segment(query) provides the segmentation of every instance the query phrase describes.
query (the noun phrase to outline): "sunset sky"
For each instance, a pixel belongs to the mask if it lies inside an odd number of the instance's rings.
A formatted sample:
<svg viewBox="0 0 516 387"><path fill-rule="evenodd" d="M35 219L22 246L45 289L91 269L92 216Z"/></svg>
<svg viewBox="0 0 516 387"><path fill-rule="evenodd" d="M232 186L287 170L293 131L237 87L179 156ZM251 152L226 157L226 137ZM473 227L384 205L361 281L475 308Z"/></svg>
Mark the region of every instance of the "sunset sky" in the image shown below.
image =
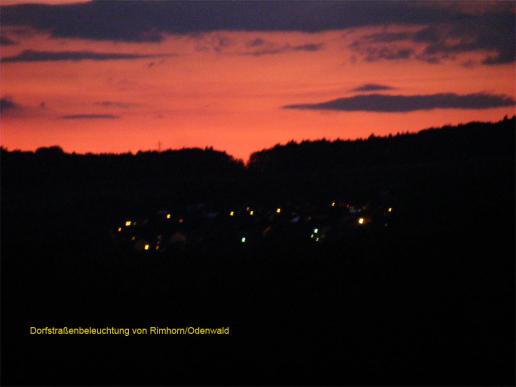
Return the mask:
<svg viewBox="0 0 516 387"><path fill-rule="evenodd" d="M78 3L69 1L9 1L1 1L0 18L0 127L1 145L10 149L33 150L42 146L59 145L67 152L121 152L171 148L214 146L244 160L254 151L292 140L317 139L349 139L407 131L476 120L493 121L515 114L516 85L515 58L515 3L483 1L467 2L447 2L253 1L248 2L96 1Z"/></svg>

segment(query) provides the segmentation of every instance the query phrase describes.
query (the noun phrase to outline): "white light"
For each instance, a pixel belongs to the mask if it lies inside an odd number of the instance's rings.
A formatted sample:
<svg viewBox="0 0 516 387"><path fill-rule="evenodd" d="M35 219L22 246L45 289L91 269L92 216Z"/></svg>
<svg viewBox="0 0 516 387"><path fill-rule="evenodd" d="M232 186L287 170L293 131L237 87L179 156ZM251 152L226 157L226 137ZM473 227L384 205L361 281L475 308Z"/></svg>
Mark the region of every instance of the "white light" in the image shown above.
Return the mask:
<svg viewBox="0 0 516 387"><path fill-rule="evenodd" d="M314 228L314 230L313 230L315 234L317 234L319 230L317 229L319 228Z"/></svg>
<svg viewBox="0 0 516 387"><path fill-rule="evenodd" d="M246 237L242 237L241 239L241 243L245 243L246 241Z"/></svg>

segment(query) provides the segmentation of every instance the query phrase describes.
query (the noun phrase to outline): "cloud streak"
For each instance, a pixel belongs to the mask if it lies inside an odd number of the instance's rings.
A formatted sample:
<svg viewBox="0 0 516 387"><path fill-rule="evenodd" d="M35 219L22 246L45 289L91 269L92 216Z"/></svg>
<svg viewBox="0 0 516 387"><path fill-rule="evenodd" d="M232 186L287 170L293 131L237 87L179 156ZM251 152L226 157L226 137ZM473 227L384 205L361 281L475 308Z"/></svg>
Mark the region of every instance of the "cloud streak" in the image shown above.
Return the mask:
<svg viewBox="0 0 516 387"><path fill-rule="evenodd" d="M350 90L353 92L367 92L376 91L389 90L393 90L394 88L390 86L379 84L372 83L368 83L357 87Z"/></svg>
<svg viewBox="0 0 516 387"><path fill-rule="evenodd" d="M460 95L453 93L441 93L443 94L420 95L393 95L376 94L362 95L345 98L336 99L319 103L288 105L284 106L285 109L347 111L360 111L394 113L400 113L424 110L443 109L471 109L476 110L510 106L514 106L516 103L511 97L500 95L494 95L482 93Z"/></svg>
<svg viewBox="0 0 516 387"><path fill-rule="evenodd" d="M12 99L7 97L4 97L0 99L0 114L4 114L10 111L17 109L19 109L21 106L13 101Z"/></svg>
<svg viewBox="0 0 516 387"><path fill-rule="evenodd" d="M88 51L46 51L26 50L15 56L2 58L1 63L39 62L48 61L82 61L87 60L98 61L121 60L134 60L152 58L161 57L166 55L147 55L128 53L115 53L111 52L107 53Z"/></svg>
<svg viewBox="0 0 516 387"><path fill-rule="evenodd" d="M71 115L67 115L60 117L61 119L68 120L93 120L106 119L110 120L119 119L120 117L116 115L108 114L75 114Z"/></svg>
<svg viewBox="0 0 516 387"><path fill-rule="evenodd" d="M255 39L257 40L250 42L253 43L247 46L252 49L250 49L241 53L241 55L259 56L268 55L273 55L282 54L290 52L315 52L320 50L323 48L323 44L319 43L309 43L298 45L292 45L288 44L280 45L268 42L263 41L260 39ZM259 44L257 43L262 42Z"/></svg>
<svg viewBox="0 0 516 387"><path fill-rule="evenodd" d="M17 43L13 40L5 36L0 36L0 46L7 46L16 45Z"/></svg>

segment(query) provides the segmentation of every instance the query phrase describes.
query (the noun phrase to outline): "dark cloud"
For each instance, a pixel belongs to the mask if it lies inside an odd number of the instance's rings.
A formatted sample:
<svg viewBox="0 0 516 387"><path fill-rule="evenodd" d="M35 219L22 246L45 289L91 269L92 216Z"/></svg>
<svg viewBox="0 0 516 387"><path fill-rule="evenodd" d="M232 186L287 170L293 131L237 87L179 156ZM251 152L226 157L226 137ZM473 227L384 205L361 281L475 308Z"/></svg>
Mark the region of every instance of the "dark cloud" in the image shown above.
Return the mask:
<svg viewBox="0 0 516 387"><path fill-rule="evenodd" d="M368 61L404 59L402 55L395 54L405 54L407 58L413 58L432 63L439 63L443 60L454 58L459 54L475 52L481 52L485 54L482 63L488 65L511 63L516 60L515 16L513 10L504 12L493 12L484 14L464 15L456 20L448 22L440 21L422 28L414 32L386 32L371 34L357 40L351 44L351 48L357 51ZM418 46L418 51L414 48L396 48L396 44Z"/></svg>
<svg viewBox="0 0 516 387"><path fill-rule="evenodd" d="M101 119L119 119L120 117L116 115L108 114L75 114L73 115L66 115L61 117L61 119L70 120L82 120Z"/></svg>
<svg viewBox="0 0 516 387"><path fill-rule="evenodd" d="M126 53L106 53L87 51L44 51L26 50L15 56L2 58L1 62L7 63L24 62L56 61L75 61L92 60L96 61L119 60L144 59L158 57L164 55L146 55Z"/></svg>
<svg viewBox="0 0 516 387"><path fill-rule="evenodd" d="M17 42L5 36L0 36L0 46L6 46L13 45L17 44Z"/></svg>
<svg viewBox="0 0 516 387"><path fill-rule="evenodd" d="M13 101L10 97L4 97L0 99L0 114L3 114L9 111L16 110L14 109L19 109L21 106Z"/></svg>
<svg viewBox="0 0 516 387"><path fill-rule="evenodd" d="M321 50L323 46L323 44L310 43L298 45L282 44L278 44L264 41L260 39L257 39L247 44L248 49L240 53L242 55L261 56L266 55L270 55L281 54L289 52L299 52L303 51L308 52L313 52Z"/></svg>
<svg viewBox="0 0 516 387"><path fill-rule="evenodd" d="M414 55L414 50L410 48L405 48L383 47L368 47L366 50L366 54L365 59L369 62L374 62L382 59L385 60L397 60L408 59Z"/></svg>
<svg viewBox="0 0 516 387"><path fill-rule="evenodd" d="M360 95L347 98L341 98L320 103L291 105L283 106L287 109L329 110L342 111L394 112L408 112L421 110L444 109L475 109L473 110L510 106L514 106L516 103L511 97L500 95L494 95L481 93L462 95L451 93L442 93L444 94L420 95L414 95L410 96L398 95L393 96L380 94Z"/></svg>
<svg viewBox="0 0 516 387"><path fill-rule="evenodd" d="M375 91L388 90L392 90L395 88L386 85L370 83L371 84L365 84L355 88L350 91L357 92L366 92Z"/></svg>
<svg viewBox="0 0 516 387"><path fill-rule="evenodd" d="M383 45L404 41L412 44L419 42L424 46L422 52L411 52L409 48L387 49L377 48L363 54L371 61L383 59L392 60L415 58L433 63L463 52L487 51L491 53L482 60L484 64L493 65L513 62L515 58L515 2L503 2L489 3L485 2L383 1L307 1L303 0L281 1L107 1L56 5L28 4L1 7L3 25L10 27L27 27L48 32L52 37L135 42L161 42L167 34L198 34L217 31L290 31L315 32L365 27L397 25L411 27L411 32L386 32L372 35L364 41L369 44ZM422 28L417 34L412 31L414 27ZM222 50L227 42L221 42Z"/></svg>

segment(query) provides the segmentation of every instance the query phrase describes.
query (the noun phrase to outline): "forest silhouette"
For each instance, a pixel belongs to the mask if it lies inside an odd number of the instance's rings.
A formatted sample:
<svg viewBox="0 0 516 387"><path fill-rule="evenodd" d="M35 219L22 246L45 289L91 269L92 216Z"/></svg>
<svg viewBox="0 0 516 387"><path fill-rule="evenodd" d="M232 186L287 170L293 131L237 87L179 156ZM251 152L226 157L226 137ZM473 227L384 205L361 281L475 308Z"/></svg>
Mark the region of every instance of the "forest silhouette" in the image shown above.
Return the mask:
<svg viewBox="0 0 516 387"><path fill-rule="evenodd" d="M10 385L69 385L80 381L92 385L237 385L253 383L264 385L514 385L514 278L515 116L495 123L478 122L359 140L314 141L292 142L253 153L247 164L212 148L138 152L134 154L69 154L57 146L38 149L34 152L1 149L1 210L3 383ZM112 236L121 220L200 204L222 210L249 205L284 209L308 203L317 207L335 201L392 206L395 215L388 227L364 227L329 245L290 241L262 246L245 246L223 241L208 249L172 250L162 255L141 255L119 248ZM180 326L232 327L229 337L34 337L27 334L28 326Z"/></svg>

